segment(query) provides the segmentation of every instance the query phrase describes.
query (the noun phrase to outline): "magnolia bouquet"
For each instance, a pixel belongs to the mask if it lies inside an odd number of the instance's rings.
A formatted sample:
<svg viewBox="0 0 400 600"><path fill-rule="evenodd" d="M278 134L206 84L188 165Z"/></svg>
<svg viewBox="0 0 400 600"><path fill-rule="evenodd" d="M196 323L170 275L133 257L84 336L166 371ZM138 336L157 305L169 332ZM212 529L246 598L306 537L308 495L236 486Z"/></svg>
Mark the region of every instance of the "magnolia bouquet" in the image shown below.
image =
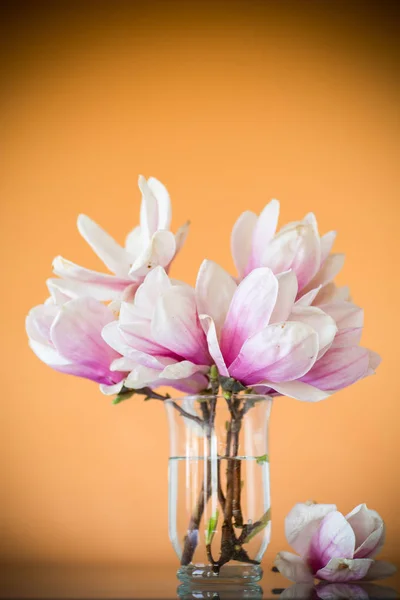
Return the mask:
<svg viewBox="0 0 400 600"><path fill-rule="evenodd" d="M138 393L156 399L168 398L154 391L160 386L169 386L188 394L216 392L219 388L249 390L262 394L285 395L304 401L318 401L374 372L381 360L377 354L359 345L363 326L363 311L350 300L348 287L337 287L332 281L343 266L344 255L331 252L336 234L332 231L320 236L315 216L311 212L301 221L289 223L277 230L279 204L276 199L269 202L259 216L250 211L244 212L235 223L231 236L231 250L238 274L234 277L213 261L206 259L200 267L195 288L169 276L170 265L184 244L189 228L188 222L174 234L170 231L171 207L169 194L160 180L139 176L139 186L142 196L139 225L129 233L123 247L87 216L78 216L78 230L111 273L100 273L77 265L61 257L54 258L53 267L55 277L47 281L50 298L30 311L26 323L30 346L41 360L56 370L96 381L105 395L116 395L115 403Z"/></svg>

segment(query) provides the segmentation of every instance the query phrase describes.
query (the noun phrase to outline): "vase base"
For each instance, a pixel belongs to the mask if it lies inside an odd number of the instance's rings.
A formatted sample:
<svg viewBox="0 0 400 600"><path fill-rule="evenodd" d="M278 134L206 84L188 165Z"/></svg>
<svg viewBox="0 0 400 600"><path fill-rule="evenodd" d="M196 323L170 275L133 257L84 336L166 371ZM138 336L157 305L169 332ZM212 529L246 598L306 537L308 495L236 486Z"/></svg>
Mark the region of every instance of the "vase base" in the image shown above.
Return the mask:
<svg viewBox="0 0 400 600"><path fill-rule="evenodd" d="M218 574L214 573L210 565L192 565L182 566L178 569L177 574L178 579L184 583L199 584L222 584L227 585L231 584L235 585L240 584L253 583L259 581L262 577L263 571L260 565L224 565Z"/></svg>

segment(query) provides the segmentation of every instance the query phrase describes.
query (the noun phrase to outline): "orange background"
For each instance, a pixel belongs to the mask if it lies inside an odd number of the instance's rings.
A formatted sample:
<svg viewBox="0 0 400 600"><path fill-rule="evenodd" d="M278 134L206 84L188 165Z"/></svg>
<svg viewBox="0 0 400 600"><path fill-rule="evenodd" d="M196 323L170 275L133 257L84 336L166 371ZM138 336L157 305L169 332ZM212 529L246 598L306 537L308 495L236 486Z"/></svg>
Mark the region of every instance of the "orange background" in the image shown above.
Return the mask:
<svg viewBox="0 0 400 600"><path fill-rule="evenodd" d="M51 260L58 254L94 269L101 265L75 229L78 212L87 213L120 241L138 221L139 202L137 174L154 175L166 184L172 196L174 230L189 217L193 225L186 246L173 265L172 274L193 284L202 258L211 258L233 270L229 247L230 230L238 215L247 208L259 212L272 196L282 200L281 224L314 210L322 233L334 228L340 232L334 249L348 255L339 283L350 283L353 299L365 308L366 322L363 344L379 352L384 360L377 374L315 406L284 398L276 400L270 421L273 513L273 540L264 559L270 565L277 550L287 549L282 520L295 502L311 498L321 502L335 502L345 513L362 501L379 511L389 524L385 557L396 560L396 540L400 534L399 501L399 466L398 183L398 57L390 5L346 2L116 3L31 3L7 15L2 36L1 163L2 343L1 490L1 555L3 562L38 563L161 563L178 565L167 535L167 424L161 404L134 399L115 407L91 382L62 375L43 365L28 348L23 319L30 308L46 298L45 279L51 275Z"/></svg>

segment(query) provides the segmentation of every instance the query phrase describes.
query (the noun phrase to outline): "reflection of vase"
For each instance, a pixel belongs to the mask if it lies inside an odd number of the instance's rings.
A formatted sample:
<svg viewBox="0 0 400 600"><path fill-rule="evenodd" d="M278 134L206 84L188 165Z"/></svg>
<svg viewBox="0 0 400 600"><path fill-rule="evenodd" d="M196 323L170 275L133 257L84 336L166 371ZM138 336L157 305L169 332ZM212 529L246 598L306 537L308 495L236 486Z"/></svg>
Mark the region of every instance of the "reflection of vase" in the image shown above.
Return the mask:
<svg viewBox="0 0 400 600"><path fill-rule="evenodd" d="M269 397L244 394L229 394L225 396L191 396L165 401L170 431L169 489L169 536L181 563L177 578L183 581L218 581L227 583L258 581L262 575L260 561L268 545L270 537L270 486L268 450L268 422L272 402Z"/></svg>

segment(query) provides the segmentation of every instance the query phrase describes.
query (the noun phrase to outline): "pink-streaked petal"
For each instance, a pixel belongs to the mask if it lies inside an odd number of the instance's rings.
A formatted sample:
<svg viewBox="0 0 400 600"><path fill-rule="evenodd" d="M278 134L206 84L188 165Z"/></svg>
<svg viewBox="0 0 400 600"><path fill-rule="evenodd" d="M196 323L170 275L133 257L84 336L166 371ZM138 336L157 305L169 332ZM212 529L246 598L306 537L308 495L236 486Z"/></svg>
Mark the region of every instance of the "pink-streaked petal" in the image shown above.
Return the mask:
<svg viewBox="0 0 400 600"><path fill-rule="evenodd" d="M322 286L332 281L342 268L344 264L345 256L344 254L330 254L326 259L323 265L312 279L304 289L303 292L305 293L314 288L318 286L323 285Z"/></svg>
<svg viewBox="0 0 400 600"><path fill-rule="evenodd" d="M317 307L294 306L287 320L291 321L302 322L312 327L318 335L318 341L319 347L317 359L321 358L331 345L337 332L337 326L333 318Z"/></svg>
<svg viewBox="0 0 400 600"><path fill-rule="evenodd" d="M356 346L351 347L330 348L321 359L317 361L311 370L302 377L302 381L323 390L334 391L341 389L348 386L366 376L368 372L369 358L369 354L367 349Z"/></svg>
<svg viewBox="0 0 400 600"><path fill-rule="evenodd" d="M299 223L293 225L289 228L280 231L266 247L262 257L262 264L272 269L275 274L292 269L295 273L297 277L299 290L302 290L312 279L319 269L320 263L320 249L319 238L314 229L310 224Z"/></svg>
<svg viewBox="0 0 400 600"><path fill-rule="evenodd" d="M376 561L371 561L372 563L368 571L364 577L364 580L369 581L380 579L384 579L393 576L397 571L397 567L393 564L389 562L381 560L374 560Z"/></svg>
<svg viewBox="0 0 400 600"><path fill-rule="evenodd" d="M159 380L160 370L154 369L140 365L136 365L134 369L129 373L124 382L125 387L132 389L140 389L146 387L160 386Z"/></svg>
<svg viewBox="0 0 400 600"><path fill-rule="evenodd" d="M312 537L308 552L308 563L314 573L328 564L331 559L336 558L353 558L355 547L355 535L351 526L343 515L337 511L331 511L321 521Z"/></svg>
<svg viewBox="0 0 400 600"><path fill-rule="evenodd" d="M138 255L139 256L148 242L148 240L144 238L140 226L136 226L127 236L125 242L125 248L131 258L132 263Z"/></svg>
<svg viewBox="0 0 400 600"><path fill-rule="evenodd" d="M103 339L101 335L102 329L114 319L112 311L101 303L91 298L78 298L63 305L51 328L51 338L55 347L62 356L74 363L93 370L99 376L92 378L100 383L110 384L118 381L110 370L110 364L118 355Z"/></svg>
<svg viewBox="0 0 400 600"><path fill-rule="evenodd" d="M301 401L312 402L318 402L327 398L331 395L331 393L317 388L311 385L301 382L303 381L273 382L266 381L264 385L269 385L275 391L285 396L293 398Z"/></svg>
<svg viewBox="0 0 400 600"><path fill-rule="evenodd" d="M268 324L277 299L278 291L278 280L269 268L257 268L252 271L239 285L234 293L224 325L221 331L221 349L227 364L232 363L240 351L245 341L265 328Z"/></svg>
<svg viewBox="0 0 400 600"><path fill-rule="evenodd" d="M311 327L302 323L286 322L270 325L247 340L244 344L238 356L229 368L230 375L247 385L257 384L265 382L280 382L293 380L299 378L311 368L315 361L318 351L318 335Z"/></svg>
<svg viewBox="0 0 400 600"><path fill-rule="evenodd" d="M97 224L86 215L81 214L78 218L77 224L79 232L85 240L110 271L121 277L127 276L130 268L130 258L126 251L107 233Z"/></svg>
<svg viewBox="0 0 400 600"><path fill-rule="evenodd" d="M172 351L161 344L154 340L150 321L138 321L140 320L128 323L120 323L119 328L122 335L125 341L133 350L156 356L170 357L178 359L179 357Z"/></svg>
<svg viewBox="0 0 400 600"><path fill-rule="evenodd" d="M296 306L311 306L313 303L319 292L321 288L321 286L318 287L313 289L308 292L297 299L296 304Z"/></svg>
<svg viewBox="0 0 400 600"><path fill-rule="evenodd" d="M78 286L74 289L81 291L75 295L85 295L93 297L99 300L110 300L118 297L128 285L134 282L128 278L124 279L112 275L100 273L79 266L59 256L53 260L53 270L56 275L67 280L71 280L85 285Z"/></svg>
<svg viewBox="0 0 400 600"><path fill-rule="evenodd" d="M153 269L158 266L167 267L174 257L176 250L176 245L175 238L172 232L168 231L158 231L153 234L150 241L141 254L137 258L132 265L129 274L132 278L141 278L147 275L151 269Z"/></svg>
<svg viewBox="0 0 400 600"><path fill-rule="evenodd" d="M320 504L309 502L304 503L299 503L294 506L285 519L285 531L286 539L295 551L302 556L307 556L309 551L312 537L317 530L322 520L329 514L337 510L335 504Z"/></svg>
<svg viewBox="0 0 400 600"><path fill-rule="evenodd" d="M153 177L150 177L147 182L148 187L156 199L157 203L158 211L158 216L157 229L159 230L163 229L168 230L170 226L171 220L171 203L169 194L166 188L160 181Z"/></svg>
<svg viewBox="0 0 400 600"><path fill-rule="evenodd" d="M210 356L208 352L206 338L197 315L194 291L178 286L174 286L158 299L151 327L152 335L155 342L162 345L183 358L198 364L205 365L210 363Z"/></svg>
<svg viewBox="0 0 400 600"><path fill-rule="evenodd" d="M363 309L351 302L341 300L323 304L319 304L319 308L331 316L336 322L339 329L358 328L363 326L364 322L364 314Z"/></svg>
<svg viewBox="0 0 400 600"><path fill-rule="evenodd" d="M181 379L173 380L169 379L164 381L163 385L170 386L177 390L178 390L187 394L196 394L203 391L207 389L208 385L208 378L204 375L200 373L195 373L187 379Z"/></svg>
<svg viewBox="0 0 400 600"><path fill-rule="evenodd" d="M337 235L337 231L331 231L320 237L321 252L321 266L325 262L328 257L330 253Z"/></svg>
<svg viewBox="0 0 400 600"><path fill-rule="evenodd" d="M176 254L180 251L184 244L188 235L190 227L190 222L188 221L178 229L175 235L176 249L175 254Z"/></svg>
<svg viewBox="0 0 400 600"><path fill-rule="evenodd" d="M385 540L385 528L383 520L377 512L367 508L366 504L360 504L347 515L346 518L354 531L356 539L356 548L354 558L372 558L379 552L383 545Z"/></svg>
<svg viewBox="0 0 400 600"><path fill-rule="evenodd" d="M301 557L291 553L283 551L278 553L275 559L275 565L283 576L292 581L298 583L312 583L314 578L312 573L306 563Z"/></svg>
<svg viewBox="0 0 400 600"><path fill-rule="evenodd" d="M243 277L250 259L254 229L258 218L256 214L250 211L246 211L240 215L233 227L231 237L231 250L234 262L240 278Z"/></svg>
<svg viewBox="0 0 400 600"><path fill-rule="evenodd" d="M258 218L254 228L251 254L250 267L253 268L261 266L265 266L262 261L265 250L266 247L273 238L275 234L279 217L280 205L278 200L272 199L265 207Z"/></svg>
<svg viewBox="0 0 400 600"><path fill-rule="evenodd" d="M352 329L351 328L338 331L336 335L333 343L331 348L341 348L359 345L361 340L363 328L361 327Z"/></svg>
<svg viewBox="0 0 400 600"><path fill-rule="evenodd" d="M338 582L357 581L361 580L365 577L373 562L371 559L351 559L334 557L330 560L327 565L316 572L315 577L322 580L333 582Z"/></svg>
<svg viewBox="0 0 400 600"><path fill-rule="evenodd" d="M50 298L47 299L45 303L52 303L60 306L66 302L81 295L84 295L86 289L84 284L79 287L77 291L76 286L81 285L74 282L68 280L64 280L57 278L49 278L46 282L46 284L50 294Z"/></svg>
<svg viewBox="0 0 400 600"><path fill-rule="evenodd" d="M350 301L350 290L348 286L337 287L334 282L330 282L324 285L319 286L319 291L313 303L313 304L318 306L336 301Z"/></svg>
<svg viewBox="0 0 400 600"><path fill-rule="evenodd" d="M218 369L220 375L227 377L229 373L224 360L220 347L216 330L215 324L212 318L208 315L199 315L200 322L204 331L206 335L208 347L209 352L215 363Z"/></svg>
<svg viewBox="0 0 400 600"><path fill-rule="evenodd" d="M217 332L219 333L228 312L231 301L237 287L235 282L228 272L216 263L209 260L204 260L200 267L197 278L195 292L197 309L199 314L206 314L211 316L214 321Z"/></svg>
<svg viewBox="0 0 400 600"><path fill-rule="evenodd" d="M277 275L278 285L278 293L275 305L270 318L270 323L282 322L287 320L295 301L297 295L298 287L297 279L295 273L292 271L288 271Z"/></svg>
<svg viewBox="0 0 400 600"><path fill-rule="evenodd" d="M145 178L141 174L138 179L138 185L142 195L142 199L140 213L140 227L145 240L149 240L157 230L158 220L158 203L149 186Z"/></svg>

